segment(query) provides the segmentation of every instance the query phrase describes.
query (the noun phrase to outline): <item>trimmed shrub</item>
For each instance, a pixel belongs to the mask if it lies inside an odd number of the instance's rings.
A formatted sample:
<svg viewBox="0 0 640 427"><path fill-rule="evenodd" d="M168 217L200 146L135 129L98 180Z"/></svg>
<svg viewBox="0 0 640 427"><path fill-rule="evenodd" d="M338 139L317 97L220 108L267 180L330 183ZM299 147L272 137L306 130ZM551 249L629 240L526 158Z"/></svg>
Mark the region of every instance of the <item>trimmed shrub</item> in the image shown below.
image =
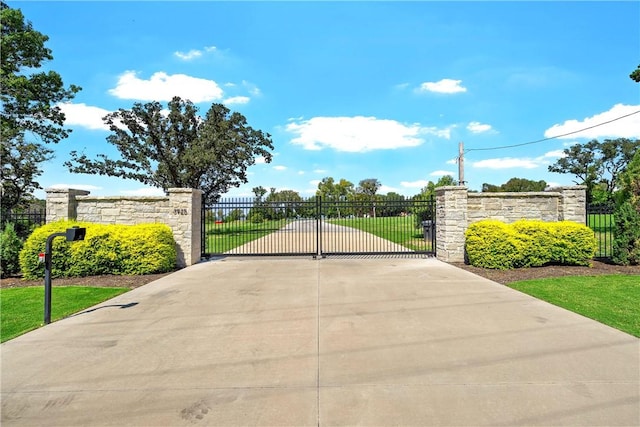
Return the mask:
<svg viewBox="0 0 640 427"><path fill-rule="evenodd" d="M528 253L528 249L531 244L528 236L517 233L510 227L502 222L495 220L485 220L471 224L466 231L466 239L465 248L469 263L475 266L493 269L509 269L523 266L525 261L524 254Z"/></svg>
<svg viewBox="0 0 640 427"><path fill-rule="evenodd" d="M626 265L635 265L640 264L640 214L629 201L621 204L614 213L615 235L613 243L613 252L612 261L617 264Z"/></svg>
<svg viewBox="0 0 640 427"><path fill-rule="evenodd" d="M63 232L68 228L75 226L87 228L85 241L68 242L63 238L54 238L53 243L52 277L76 277L105 274L136 275L166 272L175 268L177 256L174 240L170 228L162 224L118 225L105 225L71 221L59 221L37 228L27 240L20 254L20 264L24 277L28 279L36 279L44 276L44 265L38 261L38 253L44 252L47 237L54 233Z"/></svg>
<svg viewBox="0 0 640 427"><path fill-rule="evenodd" d="M19 253L23 245L22 241L16 232L13 223L7 223L4 230L0 231L0 277L5 277L16 274L20 271L19 260Z"/></svg>
<svg viewBox="0 0 640 427"><path fill-rule="evenodd" d="M596 245L595 239L592 231L584 225L569 221L553 222L547 222L531 220L521 220L509 225L495 220L483 220L470 225L466 233L465 247L469 263L479 267L497 269L507 269L521 267L541 266L553 263L571 265L589 265L595 253Z"/></svg>

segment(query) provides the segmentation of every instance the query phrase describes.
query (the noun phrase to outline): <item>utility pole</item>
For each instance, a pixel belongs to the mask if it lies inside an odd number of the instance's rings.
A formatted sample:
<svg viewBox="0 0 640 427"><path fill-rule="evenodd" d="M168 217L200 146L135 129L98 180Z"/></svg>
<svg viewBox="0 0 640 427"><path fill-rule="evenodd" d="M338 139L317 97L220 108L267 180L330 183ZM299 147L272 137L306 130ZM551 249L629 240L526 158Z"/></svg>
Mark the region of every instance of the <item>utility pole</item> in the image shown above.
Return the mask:
<svg viewBox="0 0 640 427"><path fill-rule="evenodd" d="M459 144L458 171L459 176L458 185L460 186L464 186L466 182L464 179L464 143L461 141Z"/></svg>

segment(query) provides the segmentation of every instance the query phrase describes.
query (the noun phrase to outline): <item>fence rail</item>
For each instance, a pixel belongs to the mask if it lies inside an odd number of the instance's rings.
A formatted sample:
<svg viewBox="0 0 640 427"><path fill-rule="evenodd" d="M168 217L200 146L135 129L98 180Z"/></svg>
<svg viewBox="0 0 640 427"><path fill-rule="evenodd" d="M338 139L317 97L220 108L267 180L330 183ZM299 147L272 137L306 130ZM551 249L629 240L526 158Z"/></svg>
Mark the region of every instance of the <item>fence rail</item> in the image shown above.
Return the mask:
<svg viewBox="0 0 640 427"><path fill-rule="evenodd" d="M22 212L9 212L7 213L3 212L0 218L0 229L4 230L5 226L10 223L14 225L14 229L20 238L26 239L34 228L46 224L46 209L39 209L37 210L33 210Z"/></svg>
<svg viewBox="0 0 640 427"><path fill-rule="evenodd" d="M586 210L586 225L594 231L594 235L596 239L596 251L595 258L604 259L611 259L613 252L613 244L615 228L614 217L614 204L588 204Z"/></svg>
<svg viewBox="0 0 640 427"><path fill-rule="evenodd" d="M353 254L393 254L408 253L431 254L435 253L435 200L395 200L391 201L369 200L324 200L320 198L298 200L266 201L255 199L224 199L213 205L204 207L202 228L203 256L222 255L308 255L317 256Z"/></svg>

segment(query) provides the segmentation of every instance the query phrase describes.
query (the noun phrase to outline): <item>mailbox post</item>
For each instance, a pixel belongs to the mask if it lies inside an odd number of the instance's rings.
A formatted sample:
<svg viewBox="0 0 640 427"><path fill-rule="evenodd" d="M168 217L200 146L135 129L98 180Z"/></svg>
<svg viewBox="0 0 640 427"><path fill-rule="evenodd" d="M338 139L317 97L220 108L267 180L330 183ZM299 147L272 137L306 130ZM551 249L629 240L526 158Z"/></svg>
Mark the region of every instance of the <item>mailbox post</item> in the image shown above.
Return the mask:
<svg viewBox="0 0 640 427"><path fill-rule="evenodd" d="M45 269L44 282L45 291L44 300L44 323L48 325L51 321L51 299L52 291L51 278L52 256L52 244L55 237L60 237L65 236L67 241L71 242L74 241L84 240L86 232L86 228L80 228L76 226L75 227L66 229L66 232L54 233L47 237L45 248L45 252L44 265Z"/></svg>

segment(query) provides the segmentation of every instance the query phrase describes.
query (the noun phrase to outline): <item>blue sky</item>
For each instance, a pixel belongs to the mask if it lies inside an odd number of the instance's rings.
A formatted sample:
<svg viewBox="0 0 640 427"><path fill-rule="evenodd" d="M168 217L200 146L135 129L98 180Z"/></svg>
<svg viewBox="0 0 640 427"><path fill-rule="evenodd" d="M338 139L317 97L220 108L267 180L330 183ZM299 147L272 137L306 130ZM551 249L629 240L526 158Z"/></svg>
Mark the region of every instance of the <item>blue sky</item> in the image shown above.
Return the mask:
<svg viewBox="0 0 640 427"><path fill-rule="evenodd" d="M533 141L570 132L640 111L640 86L628 77L640 62L640 2L332 2L47 2L7 1L11 7L21 9L34 28L50 37L48 44L55 58L45 66L59 72L66 83L83 87L71 103L63 106L72 135L55 147L56 159L44 165L41 186L89 189L93 195L138 195L161 194L136 182L98 176L70 174L62 164L72 151L115 156L100 117L119 108L130 109L135 102L167 101L175 95L194 101L203 115L213 102L221 102L244 115L251 126L271 134L275 148L273 163L259 163L249 168L249 183L230 192L226 196L249 196L256 185L294 190L305 196L313 195L322 177L345 178L356 184L362 179L377 178L383 185L380 192L394 191L408 196L416 194L429 180L436 181L446 173L458 178L458 142L465 144L465 178L470 188L479 191L484 182L499 185L516 176L561 185L572 185L572 177L547 172L548 165L555 162L567 146L595 138L640 138L640 114L565 137L508 149L478 150Z"/></svg>

